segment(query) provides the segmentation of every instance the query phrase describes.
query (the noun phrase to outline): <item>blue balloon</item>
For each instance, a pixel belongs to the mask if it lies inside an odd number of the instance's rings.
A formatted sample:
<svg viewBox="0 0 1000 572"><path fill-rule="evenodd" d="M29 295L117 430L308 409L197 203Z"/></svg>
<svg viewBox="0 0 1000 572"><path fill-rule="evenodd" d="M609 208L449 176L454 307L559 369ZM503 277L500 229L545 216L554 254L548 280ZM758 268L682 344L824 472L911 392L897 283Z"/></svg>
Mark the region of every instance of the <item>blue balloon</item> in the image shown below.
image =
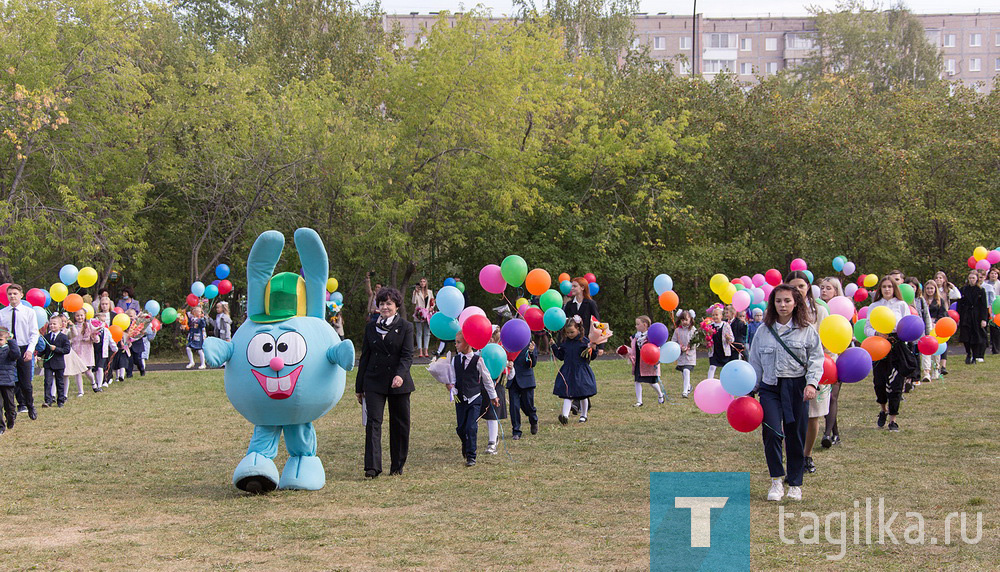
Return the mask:
<svg viewBox="0 0 1000 572"><path fill-rule="evenodd" d="M651 324L647 331L647 338L648 342L658 347L662 346L667 342L669 335L668 329L662 322L656 322Z"/></svg>
<svg viewBox="0 0 1000 572"><path fill-rule="evenodd" d="M456 279L449 277L444 280L443 286L456 286L457 282Z"/></svg>
<svg viewBox="0 0 1000 572"><path fill-rule="evenodd" d="M501 375L507 363L507 355L505 350L498 344L494 343L489 343L482 349L480 354L492 378L495 379Z"/></svg>
<svg viewBox="0 0 1000 572"><path fill-rule="evenodd" d="M465 306L465 301L461 291L456 286L445 286L439 290L436 300L437 306L441 313L450 318L458 318Z"/></svg>
<svg viewBox="0 0 1000 572"><path fill-rule="evenodd" d="M196 296L201 297L204 295L206 287L201 281L197 281L191 284L191 292Z"/></svg>
<svg viewBox="0 0 1000 572"><path fill-rule="evenodd" d="M556 307L552 307L545 311L543 315L543 323L545 328L551 331L559 331L564 327L567 320L566 314L562 308Z"/></svg>
<svg viewBox="0 0 1000 572"><path fill-rule="evenodd" d="M48 316L46 311L41 308L37 307L32 307L33 310L36 316L37 327L40 329L44 327L48 320ZM23 305L26 302L22 302Z"/></svg>
<svg viewBox="0 0 1000 572"><path fill-rule="evenodd" d="M205 286L204 297L210 300L218 296L219 292L218 287L210 284L211 285Z"/></svg>
<svg viewBox="0 0 1000 572"><path fill-rule="evenodd" d="M60 269L59 274L60 281L64 284L68 286L76 282L79 272L78 268L71 264L67 264Z"/></svg>
<svg viewBox="0 0 1000 572"><path fill-rule="evenodd" d="M846 264L846 260L843 256L838 256L833 259L832 263L834 271L838 272L842 271L845 264Z"/></svg>
<svg viewBox="0 0 1000 572"><path fill-rule="evenodd" d="M48 290L46 289L41 289L45 296L45 301L43 305L43 307L48 307L52 300L51 301L51 296Z"/></svg>
<svg viewBox="0 0 1000 572"><path fill-rule="evenodd" d="M660 346L660 364L668 364L674 362L680 357L681 351L680 345L677 342L669 341Z"/></svg>
<svg viewBox="0 0 1000 572"><path fill-rule="evenodd" d="M658 296L663 294L664 292L672 290L673 285L672 278L666 274L660 274L655 277L653 285L654 286L654 290Z"/></svg>
<svg viewBox="0 0 1000 572"><path fill-rule="evenodd" d="M442 312L437 312L431 316L429 323L430 330L433 335L440 340L449 341L454 340L456 335L461 329L457 319L451 318L447 316Z"/></svg>
<svg viewBox="0 0 1000 572"><path fill-rule="evenodd" d="M564 295L569 296L572 286L572 284L569 280L565 280L560 283L559 288L560 292Z"/></svg>
<svg viewBox="0 0 1000 572"><path fill-rule="evenodd" d="M229 266L225 264L221 264L216 267L215 272L216 277L220 280L225 279L230 275L231 270Z"/></svg>
<svg viewBox="0 0 1000 572"><path fill-rule="evenodd" d="M947 343L941 342L943 343L940 343L938 348L934 355L939 355L937 356L943 355L946 353L948 348Z"/></svg>
<svg viewBox="0 0 1000 572"><path fill-rule="evenodd" d="M756 384L756 373L754 369L748 362L740 360L728 362L723 368L720 373L720 381L722 386L725 391L734 397L738 397L746 395L753 390Z"/></svg>
<svg viewBox="0 0 1000 572"><path fill-rule="evenodd" d="M807 269L802 271L807 276L808 280L809 283L812 284L814 280L814 276L812 272Z"/></svg>
<svg viewBox="0 0 1000 572"><path fill-rule="evenodd" d="M338 291L339 292L330 293L328 300L339 305L343 303L344 298L342 293Z"/></svg>
<svg viewBox="0 0 1000 572"><path fill-rule="evenodd" d="M589 286L589 291L591 296L592 296L596 295L599 291L599 287L597 283L590 283Z"/></svg>
<svg viewBox="0 0 1000 572"><path fill-rule="evenodd" d="M153 317L157 316L161 310L160 305L157 301L153 300L148 300L144 306L145 310Z"/></svg>

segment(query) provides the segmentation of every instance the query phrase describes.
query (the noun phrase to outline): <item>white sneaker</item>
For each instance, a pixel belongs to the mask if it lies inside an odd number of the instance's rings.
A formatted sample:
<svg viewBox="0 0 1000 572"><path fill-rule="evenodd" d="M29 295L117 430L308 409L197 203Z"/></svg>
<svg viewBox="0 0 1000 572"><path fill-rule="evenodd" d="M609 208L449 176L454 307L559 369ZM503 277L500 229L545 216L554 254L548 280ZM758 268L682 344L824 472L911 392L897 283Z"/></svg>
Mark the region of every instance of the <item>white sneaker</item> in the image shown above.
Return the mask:
<svg viewBox="0 0 1000 572"><path fill-rule="evenodd" d="M768 501L779 501L783 498L784 494L784 488L783 484L780 479L772 480L772 484L767 497Z"/></svg>
<svg viewBox="0 0 1000 572"><path fill-rule="evenodd" d="M495 442L489 442L487 447L486 449L486 453L494 455L497 454L497 446Z"/></svg>
<svg viewBox="0 0 1000 572"><path fill-rule="evenodd" d="M643 405L643 403L641 402L637 402L633 404L633 407L642 407Z"/></svg>
<svg viewBox="0 0 1000 572"><path fill-rule="evenodd" d="M791 500L800 501L802 500L802 492L801 487L797 486L790 486L787 494L787 498Z"/></svg>
<svg viewBox="0 0 1000 572"><path fill-rule="evenodd" d="M976 362L981 363L983 363L985 361L984 358L976 358Z"/></svg>
<svg viewBox="0 0 1000 572"><path fill-rule="evenodd" d="M102 382L101 387L102 388L107 388L109 385L109 383L107 382Z"/></svg>
<svg viewBox="0 0 1000 572"><path fill-rule="evenodd" d="M79 393L78 393L77 397L83 397L85 393L81 392Z"/></svg>
<svg viewBox="0 0 1000 572"><path fill-rule="evenodd" d="M198 369L206 369L206 364L200 364L202 365L198 366Z"/></svg>
<svg viewBox="0 0 1000 572"><path fill-rule="evenodd" d="M194 363L192 362L185 367L186 369L190 369L194 367Z"/></svg>

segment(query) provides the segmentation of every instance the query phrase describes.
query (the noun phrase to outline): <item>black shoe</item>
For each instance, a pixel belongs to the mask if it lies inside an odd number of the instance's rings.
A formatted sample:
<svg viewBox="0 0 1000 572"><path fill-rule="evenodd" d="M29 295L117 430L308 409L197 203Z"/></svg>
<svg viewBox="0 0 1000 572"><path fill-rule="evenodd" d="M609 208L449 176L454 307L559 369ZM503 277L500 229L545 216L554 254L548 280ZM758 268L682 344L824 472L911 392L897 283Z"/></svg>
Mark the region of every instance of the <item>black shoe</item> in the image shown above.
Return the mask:
<svg viewBox="0 0 1000 572"><path fill-rule="evenodd" d="M471 459L467 459L465 464L467 467L471 467L476 465L476 461L475 460L470 458Z"/></svg>
<svg viewBox="0 0 1000 572"><path fill-rule="evenodd" d="M973 363L973 359L972 357L967 355L965 359L965 364L968 365L972 364Z"/></svg>
<svg viewBox="0 0 1000 572"><path fill-rule="evenodd" d="M379 473L374 470L366 470L364 474L365 478L368 479L373 479L377 477Z"/></svg>
<svg viewBox="0 0 1000 572"><path fill-rule="evenodd" d="M520 440L521 438L521 434L519 433L512 435L512 440Z"/></svg>
<svg viewBox="0 0 1000 572"><path fill-rule="evenodd" d="M530 423L530 433L533 435L537 434L538 430L538 422L536 421Z"/></svg>
<svg viewBox="0 0 1000 572"><path fill-rule="evenodd" d="M37 418L37 413L36 409L32 406L28 410L29 419L34 420L38 419Z"/></svg>
<svg viewBox="0 0 1000 572"><path fill-rule="evenodd" d="M44 401L42 407L44 408L48 408L52 406L52 403L48 401Z"/></svg>
<svg viewBox="0 0 1000 572"><path fill-rule="evenodd" d="M833 445L839 445L841 441L840 435L834 434L832 440Z"/></svg>
<svg viewBox="0 0 1000 572"><path fill-rule="evenodd" d="M26 413L29 411L28 410L27 406L22 405L17 408L17 412L20 413Z"/></svg>
<svg viewBox="0 0 1000 572"><path fill-rule="evenodd" d="M832 438L829 436L824 436L821 441L821 444L822 448L827 449L831 448L833 444Z"/></svg>
<svg viewBox="0 0 1000 572"><path fill-rule="evenodd" d="M7 418L6 420L6 424L7 428L12 429L15 424L16 415L15 417Z"/></svg>
<svg viewBox="0 0 1000 572"><path fill-rule="evenodd" d="M568 417L564 416L560 414L558 417L559 422L564 425L568 425Z"/></svg>
<svg viewBox="0 0 1000 572"><path fill-rule="evenodd" d="M805 457L805 461L804 468L806 472L811 473L816 473L816 468L814 463L812 457Z"/></svg>
<svg viewBox="0 0 1000 572"><path fill-rule="evenodd" d="M400 476L403 474L402 469L397 469L399 470L394 470L390 471L389 475L392 476Z"/></svg>
<svg viewBox="0 0 1000 572"><path fill-rule="evenodd" d="M886 423L887 417L888 416L887 412L882 411L878 414L877 425L880 428L884 427Z"/></svg>
<svg viewBox="0 0 1000 572"><path fill-rule="evenodd" d="M907 378L904 382L904 393L908 393L912 390L913 386L914 388L912 380L908 379Z"/></svg>
<svg viewBox="0 0 1000 572"><path fill-rule="evenodd" d="M898 432L899 428L898 424L894 421L888 424L888 430L891 432Z"/></svg>
<svg viewBox="0 0 1000 572"><path fill-rule="evenodd" d="M1 435L5 432L5 428L2 426L0 426L0 435Z"/></svg>
<svg viewBox="0 0 1000 572"><path fill-rule="evenodd" d="M571 406L570 415L574 416L578 415L579 411L579 409L574 405L575 406Z"/></svg>
<svg viewBox="0 0 1000 572"><path fill-rule="evenodd" d="M62 408L64 406L64 402L59 402L57 405L57 407Z"/></svg>
<svg viewBox="0 0 1000 572"><path fill-rule="evenodd" d="M942 367L940 370L940 375L944 376L949 374L946 368Z"/></svg>

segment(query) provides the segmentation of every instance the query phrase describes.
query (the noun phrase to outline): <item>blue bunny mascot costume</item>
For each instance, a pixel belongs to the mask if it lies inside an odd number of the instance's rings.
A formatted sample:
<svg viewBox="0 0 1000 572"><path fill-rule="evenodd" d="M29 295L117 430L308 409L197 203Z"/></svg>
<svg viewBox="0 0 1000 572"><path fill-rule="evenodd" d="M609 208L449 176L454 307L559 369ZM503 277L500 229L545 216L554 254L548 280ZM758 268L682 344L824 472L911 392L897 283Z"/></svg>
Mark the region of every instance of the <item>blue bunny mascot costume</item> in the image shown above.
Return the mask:
<svg viewBox="0 0 1000 572"><path fill-rule="evenodd" d="M355 349L350 341L342 340L325 318L325 292L329 271L328 255L318 234L313 229L300 228L293 234L305 279L294 273L272 274L284 248L284 235L274 230L263 232L252 246L247 265L247 319L228 342L215 338L206 338L204 348L207 362L213 367L226 366L224 377L226 394L236 410L255 426L247 453L234 471L233 482L237 488L253 493L271 492L276 488L318 490L325 485L325 470L317 454L317 440L312 422L327 413L342 398L346 381L346 372L354 367ZM289 457L280 476L274 461L282 431Z"/></svg>

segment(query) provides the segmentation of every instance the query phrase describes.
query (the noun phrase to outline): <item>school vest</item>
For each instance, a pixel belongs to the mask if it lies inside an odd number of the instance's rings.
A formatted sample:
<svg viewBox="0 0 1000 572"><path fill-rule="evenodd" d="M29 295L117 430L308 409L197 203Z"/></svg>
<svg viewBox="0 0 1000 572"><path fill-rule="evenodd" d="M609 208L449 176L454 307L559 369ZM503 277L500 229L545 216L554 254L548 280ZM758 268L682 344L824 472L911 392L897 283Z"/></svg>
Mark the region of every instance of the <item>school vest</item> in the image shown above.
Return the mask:
<svg viewBox="0 0 1000 572"><path fill-rule="evenodd" d="M459 355L454 358L453 363L455 378L455 386L461 398L466 398L474 396L482 392L482 388L478 368L478 362L481 356L475 355L469 361L468 367L463 367L464 360L464 356Z"/></svg>

